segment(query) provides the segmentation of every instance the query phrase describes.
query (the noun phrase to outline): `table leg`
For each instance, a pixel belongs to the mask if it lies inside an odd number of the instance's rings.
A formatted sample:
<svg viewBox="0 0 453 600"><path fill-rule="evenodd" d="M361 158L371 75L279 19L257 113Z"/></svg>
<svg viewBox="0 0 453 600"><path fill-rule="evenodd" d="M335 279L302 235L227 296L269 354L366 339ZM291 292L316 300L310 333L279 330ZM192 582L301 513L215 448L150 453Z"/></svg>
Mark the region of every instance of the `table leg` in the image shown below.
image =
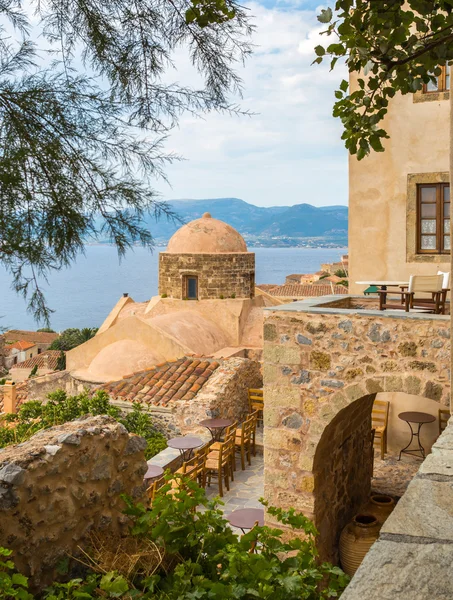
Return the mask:
<svg viewBox="0 0 453 600"><path fill-rule="evenodd" d="M426 456L425 450L420 441L420 431L423 423L419 423L417 432L414 431L410 422L406 421L411 431L411 437L409 442L407 446L400 451L398 460L401 460L401 453L413 454L419 452L423 460ZM418 447L411 450L407 450L411 445L414 438L417 438L418 443Z"/></svg>

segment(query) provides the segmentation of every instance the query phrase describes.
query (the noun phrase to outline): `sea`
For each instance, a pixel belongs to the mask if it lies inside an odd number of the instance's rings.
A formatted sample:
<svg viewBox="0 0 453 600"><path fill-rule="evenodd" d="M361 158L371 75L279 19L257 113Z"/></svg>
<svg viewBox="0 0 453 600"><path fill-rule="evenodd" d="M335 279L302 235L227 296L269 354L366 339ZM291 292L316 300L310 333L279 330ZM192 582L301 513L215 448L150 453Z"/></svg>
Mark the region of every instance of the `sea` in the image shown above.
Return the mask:
<svg viewBox="0 0 453 600"><path fill-rule="evenodd" d="M51 274L47 280L40 283L48 304L53 311L50 325L56 332L71 327L99 327L122 294L127 293L136 301L144 301L157 294L158 288L158 254L166 248L154 248L153 252L139 246L127 252L126 257L119 261L116 249L108 245L93 245L86 247L84 254L80 255L71 267ZM309 273L318 271L322 263L337 262L342 254L348 253L346 248L298 248L248 248L256 254L256 283L284 284L286 275L293 273ZM13 329L35 329L44 324L37 322L27 309L27 302L11 288L11 275L0 266L0 328Z"/></svg>

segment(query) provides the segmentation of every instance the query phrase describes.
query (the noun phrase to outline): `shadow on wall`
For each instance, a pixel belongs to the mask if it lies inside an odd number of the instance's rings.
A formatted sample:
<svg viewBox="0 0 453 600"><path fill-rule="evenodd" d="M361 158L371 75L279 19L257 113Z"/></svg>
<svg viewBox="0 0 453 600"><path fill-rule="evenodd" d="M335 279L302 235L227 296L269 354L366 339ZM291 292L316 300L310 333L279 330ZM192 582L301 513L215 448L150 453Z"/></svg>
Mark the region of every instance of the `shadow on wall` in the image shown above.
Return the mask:
<svg viewBox="0 0 453 600"><path fill-rule="evenodd" d="M438 410L449 408L436 401L420 396L411 395L400 392L394 392L390 393L378 393L375 399L389 401L388 440L388 452L392 454L398 454L401 448L405 447L410 438L410 432L407 423L398 418L398 414L407 411L412 411L423 412L435 416L436 421L432 423L424 424L421 429L421 442L424 447L426 452L430 452L431 447L438 437L439 433Z"/></svg>
<svg viewBox="0 0 453 600"><path fill-rule="evenodd" d="M371 487L372 469L371 425L371 413L376 394L371 394L362 397L342 409L324 429L316 449L313 466L314 486L314 521L319 532L318 547L322 560L339 563L338 544L341 531L369 497Z"/></svg>

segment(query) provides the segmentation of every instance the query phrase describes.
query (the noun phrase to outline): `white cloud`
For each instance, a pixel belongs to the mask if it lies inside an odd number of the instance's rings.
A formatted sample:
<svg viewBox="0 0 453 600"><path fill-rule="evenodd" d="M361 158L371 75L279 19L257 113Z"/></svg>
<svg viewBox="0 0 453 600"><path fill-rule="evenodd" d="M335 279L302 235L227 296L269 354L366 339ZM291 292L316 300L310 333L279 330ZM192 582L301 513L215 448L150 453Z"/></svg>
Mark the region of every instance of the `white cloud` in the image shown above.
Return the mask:
<svg viewBox="0 0 453 600"><path fill-rule="evenodd" d="M270 9L254 1L248 4L257 28L253 41L256 46L254 53L240 73L244 82L244 96L240 106L257 114L252 117L233 117L213 113L200 120L187 115L181 119L180 127L171 134L168 147L188 159L167 169L172 189L161 189L166 198L198 198L235 196L259 205L290 204L306 202L318 205L347 203L347 156L341 140L341 124L331 116L335 89L346 74L342 66L330 73L327 65L312 65L314 46L325 41L320 33L323 29L316 20L317 10L301 10L298 6L278 5ZM185 58L177 61L179 82L194 81L193 71Z"/></svg>

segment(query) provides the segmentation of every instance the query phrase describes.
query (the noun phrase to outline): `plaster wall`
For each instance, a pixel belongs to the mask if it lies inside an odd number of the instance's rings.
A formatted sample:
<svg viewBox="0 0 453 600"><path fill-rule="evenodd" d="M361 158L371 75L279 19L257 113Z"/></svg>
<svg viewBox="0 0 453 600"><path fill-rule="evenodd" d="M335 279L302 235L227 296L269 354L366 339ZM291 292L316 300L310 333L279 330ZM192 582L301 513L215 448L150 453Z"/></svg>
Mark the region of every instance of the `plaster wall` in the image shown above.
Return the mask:
<svg viewBox="0 0 453 600"><path fill-rule="evenodd" d="M21 368L11 368L9 373L9 377L16 382L21 382L27 380L32 370L31 368L27 369ZM47 368L41 368L36 371L36 376L40 376L48 374L53 372L53 369Z"/></svg>
<svg viewBox="0 0 453 600"><path fill-rule="evenodd" d="M391 137L384 141L385 152L379 153L373 152L360 162L353 156L349 156L349 277L351 294L361 293L365 287L356 285L356 281L373 279L408 280L411 274L433 274L439 270L450 271L450 259L448 255L412 255L415 244L415 210L408 197L408 177L412 174L428 174L426 182L430 182L429 174L435 174L435 181L448 181L449 165L449 121L450 109L447 95L439 95L437 100L431 100L409 94L405 96L398 95L392 100L383 127Z"/></svg>

